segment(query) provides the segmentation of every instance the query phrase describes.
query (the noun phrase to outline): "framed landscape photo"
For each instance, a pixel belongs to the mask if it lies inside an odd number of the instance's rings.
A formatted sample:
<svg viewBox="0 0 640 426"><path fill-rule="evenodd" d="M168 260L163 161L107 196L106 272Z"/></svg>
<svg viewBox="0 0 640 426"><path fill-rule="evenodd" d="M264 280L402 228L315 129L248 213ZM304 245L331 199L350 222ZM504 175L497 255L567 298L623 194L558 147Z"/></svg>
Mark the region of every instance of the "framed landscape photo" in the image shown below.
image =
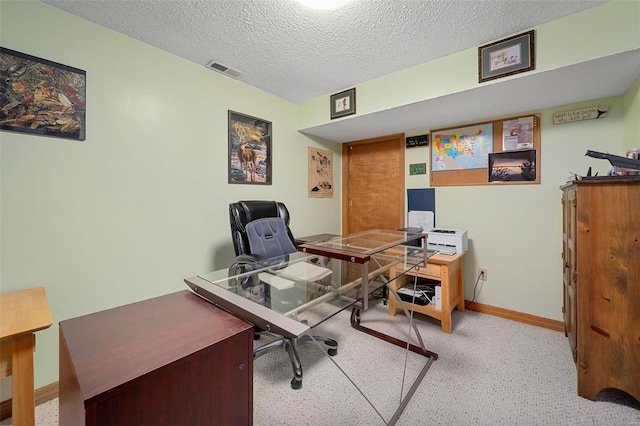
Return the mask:
<svg viewBox="0 0 640 426"><path fill-rule="evenodd" d="M350 89L330 96L330 118L334 119L354 114L356 113L356 88Z"/></svg>
<svg viewBox="0 0 640 426"><path fill-rule="evenodd" d="M0 129L4 130L85 141L86 88L86 71L5 48L0 47L0 69L3 73L0 97Z"/></svg>
<svg viewBox="0 0 640 426"><path fill-rule="evenodd" d="M530 71L535 69L534 30L533 30L479 47L478 56L479 78L480 83L495 79L504 77L519 73Z"/></svg>
<svg viewBox="0 0 640 426"><path fill-rule="evenodd" d="M270 185L272 181L271 152L272 122L228 110L228 184L265 184Z"/></svg>
<svg viewBox="0 0 640 426"><path fill-rule="evenodd" d="M501 151L489 154L489 167L488 182L535 182L537 178L536 149L529 149L527 150Z"/></svg>

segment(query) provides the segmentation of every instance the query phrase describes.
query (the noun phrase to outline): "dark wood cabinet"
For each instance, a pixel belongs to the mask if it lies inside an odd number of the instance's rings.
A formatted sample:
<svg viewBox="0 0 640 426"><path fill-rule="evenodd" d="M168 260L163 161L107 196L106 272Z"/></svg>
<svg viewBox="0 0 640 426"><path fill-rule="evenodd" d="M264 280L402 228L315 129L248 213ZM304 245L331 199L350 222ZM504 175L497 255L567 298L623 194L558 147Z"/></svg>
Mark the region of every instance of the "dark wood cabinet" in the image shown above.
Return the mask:
<svg viewBox="0 0 640 426"><path fill-rule="evenodd" d="M190 425L223 424L246 425L253 423L253 326L187 291L182 291L60 322L59 328L60 346L60 425Z"/></svg>
<svg viewBox="0 0 640 426"><path fill-rule="evenodd" d="M572 353L577 366L578 395L595 401L598 392L606 388L621 389L640 401L640 181L631 179L612 179L577 181L563 186L563 253L564 321Z"/></svg>

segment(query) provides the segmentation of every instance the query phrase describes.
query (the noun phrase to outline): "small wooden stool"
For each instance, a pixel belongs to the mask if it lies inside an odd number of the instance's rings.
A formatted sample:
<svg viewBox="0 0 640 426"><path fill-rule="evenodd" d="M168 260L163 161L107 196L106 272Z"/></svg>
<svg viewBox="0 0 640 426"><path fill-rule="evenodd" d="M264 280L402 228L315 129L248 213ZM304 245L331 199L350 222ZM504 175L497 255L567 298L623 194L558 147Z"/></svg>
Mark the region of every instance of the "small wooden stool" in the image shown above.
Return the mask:
<svg viewBox="0 0 640 426"><path fill-rule="evenodd" d="M8 293L0 294L0 379L12 375L12 421L15 426L30 425L35 425L35 414L34 365L33 354L35 350L35 332L50 327L53 322L44 287L39 287Z"/></svg>

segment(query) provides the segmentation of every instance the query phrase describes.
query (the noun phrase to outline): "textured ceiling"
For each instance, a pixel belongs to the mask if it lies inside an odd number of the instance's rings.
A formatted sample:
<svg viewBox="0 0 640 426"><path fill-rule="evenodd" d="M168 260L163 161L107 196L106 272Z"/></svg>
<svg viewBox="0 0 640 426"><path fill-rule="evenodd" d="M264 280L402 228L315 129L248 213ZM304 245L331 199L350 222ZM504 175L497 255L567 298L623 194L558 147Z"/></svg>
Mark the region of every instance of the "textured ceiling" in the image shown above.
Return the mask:
<svg viewBox="0 0 640 426"><path fill-rule="evenodd" d="M341 8L333 11L320 11L309 9L293 0L216 0L202 1L180 0L164 1L42 0L45 3L203 66L213 60L242 73L238 80L295 103L301 103L317 97L345 89L387 74L524 31L539 25L604 3L608 0L366 0L352 0Z"/></svg>

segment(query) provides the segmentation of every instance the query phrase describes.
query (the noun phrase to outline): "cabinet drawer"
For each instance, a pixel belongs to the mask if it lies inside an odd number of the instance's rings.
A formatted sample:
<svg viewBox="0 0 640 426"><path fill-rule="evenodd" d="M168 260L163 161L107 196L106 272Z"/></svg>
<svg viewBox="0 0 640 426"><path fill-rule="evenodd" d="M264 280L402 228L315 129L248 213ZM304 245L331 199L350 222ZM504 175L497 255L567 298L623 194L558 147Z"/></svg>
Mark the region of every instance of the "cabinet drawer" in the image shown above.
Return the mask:
<svg viewBox="0 0 640 426"><path fill-rule="evenodd" d="M441 280L441 265L427 263L426 269L423 267L416 271L410 271L409 274L412 275L418 275L416 276L437 280Z"/></svg>

